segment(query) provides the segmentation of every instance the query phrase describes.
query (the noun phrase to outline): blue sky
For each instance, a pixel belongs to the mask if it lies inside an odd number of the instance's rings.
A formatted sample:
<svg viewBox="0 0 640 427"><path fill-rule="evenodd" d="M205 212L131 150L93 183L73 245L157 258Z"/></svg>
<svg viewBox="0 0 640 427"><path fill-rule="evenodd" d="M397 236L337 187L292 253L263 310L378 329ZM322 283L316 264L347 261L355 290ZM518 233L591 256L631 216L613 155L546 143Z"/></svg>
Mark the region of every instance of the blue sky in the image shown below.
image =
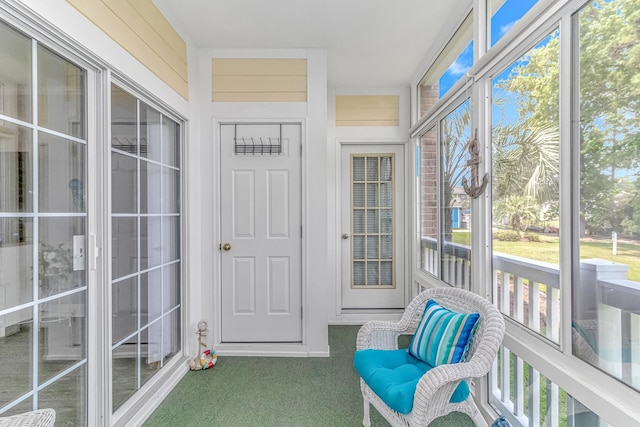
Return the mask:
<svg viewBox="0 0 640 427"><path fill-rule="evenodd" d="M523 16L533 7L537 0L506 0L502 6L496 11L491 20L491 47ZM441 77L439 81L439 86L440 90L439 97L441 98L464 74L473 65L473 41L471 41Z"/></svg>

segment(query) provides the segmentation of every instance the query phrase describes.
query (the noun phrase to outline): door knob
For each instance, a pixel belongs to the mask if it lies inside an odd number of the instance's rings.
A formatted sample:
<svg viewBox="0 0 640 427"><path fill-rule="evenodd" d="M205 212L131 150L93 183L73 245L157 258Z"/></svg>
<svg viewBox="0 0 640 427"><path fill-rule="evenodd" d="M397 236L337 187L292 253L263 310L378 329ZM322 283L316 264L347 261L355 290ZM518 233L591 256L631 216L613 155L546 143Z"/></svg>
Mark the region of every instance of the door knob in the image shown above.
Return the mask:
<svg viewBox="0 0 640 427"><path fill-rule="evenodd" d="M342 235L342 239L347 240L345 239L349 239L350 236L349 235L345 233L345 234Z"/></svg>
<svg viewBox="0 0 640 427"><path fill-rule="evenodd" d="M225 243L222 247L223 250L225 251L229 251L231 249L231 245L229 243Z"/></svg>

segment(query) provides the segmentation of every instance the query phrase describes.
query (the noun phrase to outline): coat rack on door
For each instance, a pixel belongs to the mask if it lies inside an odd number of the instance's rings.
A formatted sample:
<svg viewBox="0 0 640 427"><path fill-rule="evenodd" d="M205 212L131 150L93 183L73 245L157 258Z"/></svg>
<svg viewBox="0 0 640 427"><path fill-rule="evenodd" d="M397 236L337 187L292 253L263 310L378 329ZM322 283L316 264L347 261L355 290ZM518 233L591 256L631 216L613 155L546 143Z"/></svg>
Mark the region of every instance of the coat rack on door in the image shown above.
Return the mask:
<svg viewBox="0 0 640 427"><path fill-rule="evenodd" d="M280 137L237 137L237 124L234 127L234 150L235 154L253 154L251 155L259 154L263 155L266 154L282 154L282 125L279 126Z"/></svg>

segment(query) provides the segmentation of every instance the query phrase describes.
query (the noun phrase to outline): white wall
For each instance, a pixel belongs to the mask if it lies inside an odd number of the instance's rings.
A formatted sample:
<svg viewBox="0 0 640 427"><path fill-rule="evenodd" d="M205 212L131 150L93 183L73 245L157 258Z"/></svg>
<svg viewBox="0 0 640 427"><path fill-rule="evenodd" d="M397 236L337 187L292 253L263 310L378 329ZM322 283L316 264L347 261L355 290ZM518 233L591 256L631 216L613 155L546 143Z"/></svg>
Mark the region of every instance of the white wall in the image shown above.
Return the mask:
<svg viewBox="0 0 640 427"><path fill-rule="evenodd" d="M199 291L202 303L208 307L208 311L203 313L203 318L209 322L213 344L225 354L255 354L313 356L328 356L328 335L326 307L326 295L331 279L327 272L328 251L326 225L327 190L325 184L327 176L326 158L326 55L323 49L270 49L266 50L244 49L201 49L199 57L199 72L198 89L202 96L198 101L199 109L202 119L200 132L201 144L202 189L200 194L202 198L202 276L208 278ZM305 150L303 157L303 224L305 232L303 243L303 343L297 346L287 345L247 344L239 346L220 343L221 328L218 308L220 299L220 253L217 246L220 242L219 142L216 138L216 127L220 121L302 121ZM211 61L213 57L226 58L307 58L307 102L254 102L250 103L230 102L211 102Z"/></svg>

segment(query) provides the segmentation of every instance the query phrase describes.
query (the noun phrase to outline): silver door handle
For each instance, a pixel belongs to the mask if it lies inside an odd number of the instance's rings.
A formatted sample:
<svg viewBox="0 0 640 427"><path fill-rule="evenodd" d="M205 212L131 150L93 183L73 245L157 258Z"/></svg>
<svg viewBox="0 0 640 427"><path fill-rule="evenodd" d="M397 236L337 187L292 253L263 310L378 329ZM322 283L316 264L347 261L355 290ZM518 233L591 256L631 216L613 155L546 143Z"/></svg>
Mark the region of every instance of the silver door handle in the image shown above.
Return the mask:
<svg viewBox="0 0 640 427"><path fill-rule="evenodd" d="M344 240L349 239L350 236L349 235L345 233L345 234L342 235L342 239Z"/></svg>

